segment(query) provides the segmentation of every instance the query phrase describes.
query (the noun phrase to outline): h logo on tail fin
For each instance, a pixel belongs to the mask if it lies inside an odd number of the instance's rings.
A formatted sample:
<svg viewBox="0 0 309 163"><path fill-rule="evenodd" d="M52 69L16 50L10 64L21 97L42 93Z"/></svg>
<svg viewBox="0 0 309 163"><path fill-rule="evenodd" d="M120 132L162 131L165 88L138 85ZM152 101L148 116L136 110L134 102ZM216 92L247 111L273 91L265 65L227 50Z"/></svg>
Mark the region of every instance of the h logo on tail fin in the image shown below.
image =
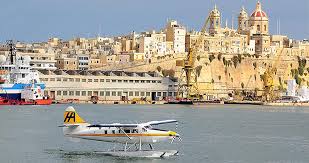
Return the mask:
<svg viewBox="0 0 309 163"><path fill-rule="evenodd" d="M62 121L66 124L71 124L82 123L86 123L78 114L72 106L70 106L65 110L64 115L64 121Z"/></svg>
<svg viewBox="0 0 309 163"><path fill-rule="evenodd" d="M69 123L72 122L70 123L75 122L75 112L66 112L66 117L65 115L64 123ZM71 121L72 118L73 121Z"/></svg>

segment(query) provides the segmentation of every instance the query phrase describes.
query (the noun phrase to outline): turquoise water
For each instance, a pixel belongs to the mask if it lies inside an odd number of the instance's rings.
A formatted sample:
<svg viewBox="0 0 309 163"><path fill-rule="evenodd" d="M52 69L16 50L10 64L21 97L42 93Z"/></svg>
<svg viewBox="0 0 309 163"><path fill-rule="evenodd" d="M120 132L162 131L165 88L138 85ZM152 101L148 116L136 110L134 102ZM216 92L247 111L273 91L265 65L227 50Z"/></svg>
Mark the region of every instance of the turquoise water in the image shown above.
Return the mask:
<svg viewBox="0 0 309 163"><path fill-rule="evenodd" d="M97 154L93 151L102 151L113 147L107 143L80 140L80 142L72 142L62 136L62 129L57 126L62 124L63 118L63 111L69 105L52 105L50 106L0 106L0 154L1 162L67 162L72 163L91 162L113 162L117 163L126 162L149 162L153 163L170 162L200 162L219 163L223 162L234 163L259 163L263 162L272 163L305 163L309 162L309 108L301 107L273 107L242 105L210 105L192 106L170 105L73 105L80 115L86 120L93 123L107 123L116 122L127 123L146 122L152 120L177 119L181 122L177 125L177 129L175 125L167 125L161 127L175 130L181 134L182 142L175 141L173 144L167 143L153 146L157 149L176 149L180 151L179 156L165 159L148 159L118 158Z"/></svg>

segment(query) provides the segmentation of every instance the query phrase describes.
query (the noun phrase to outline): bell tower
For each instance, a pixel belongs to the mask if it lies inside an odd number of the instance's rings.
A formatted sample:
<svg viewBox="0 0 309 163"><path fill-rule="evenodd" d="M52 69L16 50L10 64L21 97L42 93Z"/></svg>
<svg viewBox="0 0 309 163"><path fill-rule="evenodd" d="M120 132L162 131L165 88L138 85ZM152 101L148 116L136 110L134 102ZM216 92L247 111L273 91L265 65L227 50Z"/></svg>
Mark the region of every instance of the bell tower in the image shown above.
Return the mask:
<svg viewBox="0 0 309 163"><path fill-rule="evenodd" d="M244 7L243 6L238 16L238 28L237 32L239 33L243 33L243 32L248 30L249 24L248 14L247 13Z"/></svg>
<svg viewBox="0 0 309 163"><path fill-rule="evenodd" d="M212 34L212 36L216 34L219 34L221 30L221 23L220 25L221 19L221 15L218 9L217 8L216 4L214 8L210 13L210 21L209 32L211 36Z"/></svg>

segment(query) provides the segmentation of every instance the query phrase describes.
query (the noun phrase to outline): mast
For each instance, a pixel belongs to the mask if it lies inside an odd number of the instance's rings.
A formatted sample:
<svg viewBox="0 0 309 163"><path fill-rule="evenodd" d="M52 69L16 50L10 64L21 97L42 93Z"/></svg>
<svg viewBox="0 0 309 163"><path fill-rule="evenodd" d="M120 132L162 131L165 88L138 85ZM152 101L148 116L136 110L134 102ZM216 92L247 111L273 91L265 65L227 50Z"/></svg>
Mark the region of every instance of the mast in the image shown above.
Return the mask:
<svg viewBox="0 0 309 163"><path fill-rule="evenodd" d="M11 64L15 64L16 54L16 48L14 43L13 40L7 40L6 43L9 49L10 53L10 62Z"/></svg>

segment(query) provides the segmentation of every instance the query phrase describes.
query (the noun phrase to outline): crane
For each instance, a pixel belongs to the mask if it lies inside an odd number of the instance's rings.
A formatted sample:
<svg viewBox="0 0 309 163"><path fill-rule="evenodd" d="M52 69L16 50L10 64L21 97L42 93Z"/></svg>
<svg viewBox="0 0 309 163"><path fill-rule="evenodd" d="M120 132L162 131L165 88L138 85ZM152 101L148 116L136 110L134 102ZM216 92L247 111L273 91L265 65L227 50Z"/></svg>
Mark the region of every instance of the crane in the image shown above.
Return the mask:
<svg viewBox="0 0 309 163"><path fill-rule="evenodd" d="M277 58L273 64L269 66L268 67L264 73L263 86L264 84L263 96L265 101L273 101L275 98L275 92L274 94L275 88L274 90L275 86L274 79L276 75L278 64L280 63L282 54L284 48L280 48L277 52Z"/></svg>
<svg viewBox="0 0 309 163"><path fill-rule="evenodd" d="M200 98L200 95L197 82L197 74L195 70L195 62L197 58L197 54L203 41L204 36L205 36L208 23L209 23L210 17L208 16L200 32L196 41L193 45L193 46L189 48L189 52L184 60L176 61L176 65L182 67L182 71L179 82L178 89L178 97L185 97L189 99L196 98Z"/></svg>

